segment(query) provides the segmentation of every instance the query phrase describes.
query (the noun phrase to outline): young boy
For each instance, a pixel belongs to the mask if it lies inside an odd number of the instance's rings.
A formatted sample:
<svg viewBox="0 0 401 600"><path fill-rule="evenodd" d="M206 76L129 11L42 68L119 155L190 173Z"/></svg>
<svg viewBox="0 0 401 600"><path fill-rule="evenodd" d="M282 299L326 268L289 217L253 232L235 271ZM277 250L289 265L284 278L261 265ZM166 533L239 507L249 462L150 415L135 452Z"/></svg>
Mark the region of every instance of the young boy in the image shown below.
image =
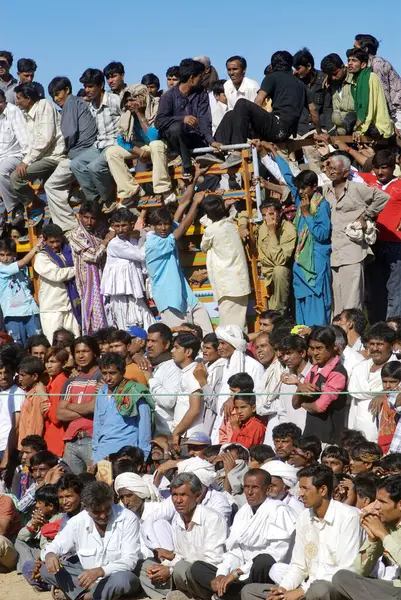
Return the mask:
<svg viewBox="0 0 401 600"><path fill-rule="evenodd" d="M129 351L132 339L129 333L121 330L117 330L110 333L108 339L108 352L117 353L121 355L126 360L126 367L124 375L126 379L133 380L144 385L147 385L147 381L143 373L136 363L132 361Z"/></svg>
<svg viewBox="0 0 401 600"><path fill-rule="evenodd" d="M361 473L372 472L373 469L382 457L383 453L379 445L373 442L366 441L355 445L354 447L350 448L350 471L353 475L357 475Z"/></svg>
<svg viewBox="0 0 401 600"><path fill-rule="evenodd" d="M303 436L294 441L294 444L289 463L293 465L298 469L311 466L315 466L318 462L322 449L322 444L317 436L312 435L310 436Z"/></svg>
<svg viewBox="0 0 401 600"><path fill-rule="evenodd" d="M5 357L0 357L0 469L4 469L8 466L9 458L17 443L21 406L24 400L24 394L23 390L13 383L17 365L11 363L9 359Z"/></svg>
<svg viewBox="0 0 401 600"><path fill-rule="evenodd" d="M94 332L107 326L107 320L100 288L102 273L106 257L106 250L109 243L117 234L112 228L107 234L103 240L95 234L100 215L100 207L96 202L84 201L80 207L78 219L78 226L73 230L69 239L76 271L76 282L78 291L81 298L82 324L82 333L90 336Z"/></svg>
<svg viewBox="0 0 401 600"><path fill-rule="evenodd" d="M273 450L269 445L263 444L258 444L249 448L250 458L249 467L250 469L259 468L263 465L272 460L275 459L275 454Z"/></svg>
<svg viewBox="0 0 401 600"><path fill-rule="evenodd" d="M44 430L44 421L41 406L46 404L48 400L45 387L40 381L45 369L44 363L38 358L31 356L24 358L21 362L19 367L18 374L19 383L21 387L25 392L25 399L22 405L21 410L18 443L18 449L22 448L21 442L27 435L42 435Z"/></svg>
<svg viewBox="0 0 401 600"><path fill-rule="evenodd" d="M40 359L44 363L47 351L50 346L48 339L42 333L37 335L31 336L27 340L25 346L25 350L32 356Z"/></svg>
<svg viewBox="0 0 401 600"><path fill-rule="evenodd" d="M231 437L230 443L240 443L247 448L263 442L265 434L266 427L256 416L256 398L254 395L236 394L234 400L235 413L230 417L230 423L233 431Z"/></svg>
<svg viewBox="0 0 401 600"><path fill-rule="evenodd" d="M234 402L235 395L241 393L254 393L254 382L252 377L247 373L238 373L231 376L227 381L231 395L229 399ZM224 418L224 419L219 429L219 442L222 444L229 443L232 435L232 428L229 419Z"/></svg>
<svg viewBox="0 0 401 600"><path fill-rule="evenodd" d="M26 267L32 259L43 247L43 241L40 237L37 245L21 259L17 261L16 245L13 240L5 239L0 240L0 306L2 311L7 332L13 337L15 342L25 345L27 338L32 335L39 334L41 331L38 306L33 297L30 288L30 283Z"/></svg>
<svg viewBox="0 0 401 600"><path fill-rule="evenodd" d="M75 281L75 269L73 262L71 248L65 241L61 228L53 223L43 226L43 235L45 242L45 247L38 255L35 261L34 268L40 278L40 289L39 294L40 316L43 331L50 342L52 340L54 331L60 327L64 327L73 332L75 336L80 336L80 325L81 315L80 300Z"/></svg>
<svg viewBox="0 0 401 600"><path fill-rule="evenodd" d="M45 547L48 542L55 537L58 527L46 528L46 524L61 521L62 514L59 514L59 503L56 485L46 484L38 489L35 493L35 508L32 514L32 517L25 527L22 528L18 534L15 544L15 548L19 554L17 569L18 574L23 572L28 582L30 582L31 573L30 572L34 565L33 561L39 557L40 550Z"/></svg>
<svg viewBox="0 0 401 600"><path fill-rule="evenodd" d="M223 118L228 111L229 110L227 102L227 98L225 93L224 86L227 80L217 80L212 87L212 92L214 97L216 101L212 109L212 131L213 135L214 135Z"/></svg>
<svg viewBox="0 0 401 600"><path fill-rule="evenodd" d="M272 433L276 455L285 462L288 461L292 453L294 446L294 442L300 438L302 434L301 428L292 423L281 423L274 428Z"/></svg>
<svg viewBox="0 0 401 600"><path fill-rule="evenodd" d="M12 481L11 488L11 492L18 500L22 497L33 482L29 467L30 465L30 457L43 450L47 450L47 446L46 443L41 436L33 435L23 438L20 445L21 447L21 463L15 470Z"/></svg>
<svg viewBox="0 0 401 600"><path fill-rule="evenodd" d="M172 351L172 357L181 370L181 378L179 390L179 394L175 405L172 438L172 442L174 446L179 446L180 438L189 436L196 431L203 431L203 405L202 390L199 383L193 373L197 365L195 361L200 349L201 340L192 334L188 333L181 333L176 337Z"/></svg>
<svg viewBox="0 0 401 600"><path fill-rule="evenodd" d="M350 460L348 452L343 448L336 446L331 445L326 447L322 453L321 458L321 462L328 467L336 474L345 472L345 468L348 467Z"/></svg>
<svg viewBox="0 0 401 600"><path fill-rule="evenodd" d="M93 426L92 451L92 460L95 464L112 454L118 452L123 446L130 445L139 447L144 453L146 460L151 450L152 431L154 419L154 404L147 388L143 385L124 377L126 365L125 360L120 354L112 352L105 354L100 360L99 365L102 373L104 384L100 389L96 398Z"/></svg>
<svg viewBox="0 0 401 600"><path fill-rule="evenodd" d="M145 255L146 265L150 279L152 295L163 322L171 328L179 326L188 321L193 322L201 327L204 335L213 331L209 315L203 305L196 298L184 277L179 261L177 242L186 232L193 222L204 194L197 194L194 198L194 191L197 180L207 169L201 169L197 166L193 182L189 185L184 193L173 218L169 210L165 208L156 209L150 216L149 220L152 230L147 235L145 245ZM179 225L179 221L187 209L187 213Z"/></svg>

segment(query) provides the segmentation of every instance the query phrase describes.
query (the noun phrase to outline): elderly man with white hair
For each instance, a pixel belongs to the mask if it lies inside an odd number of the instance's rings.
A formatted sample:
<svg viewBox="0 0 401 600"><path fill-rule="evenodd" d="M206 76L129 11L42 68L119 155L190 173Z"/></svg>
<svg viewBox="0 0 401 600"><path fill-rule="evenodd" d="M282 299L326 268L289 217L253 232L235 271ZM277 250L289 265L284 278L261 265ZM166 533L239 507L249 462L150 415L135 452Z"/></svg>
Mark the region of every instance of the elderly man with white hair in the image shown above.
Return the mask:
<svg viewBox="0 0 401 600"><path fill-rule="evenodd" d="M223 419L223 411L227 417L231 414L233 407L233 402L230 398L231 394L228 379L233 375L246 372L251 376L254 382L255 390L260 387L264 372L264 367L257 361L246 354L247 344L242 329L237 325L217 326L215 333L219 341L218 351L220 356L226 360L220 392L217 404L217 414L211 434L212 445L219 442L219 429Z"/></svg>
<svg viewBox="0 0 401 600"><path fill-rule="evenodd" d="M218 512L227 522L231 516L232 508L225 493L219 491L211 487L216 477L214 466L206 460L199 457L193 457L179 462L178 461L177 468L178 474L187 473L191 473L197 476L201 483L202 487L202 491L199 497L199 503ZM174 504L172 495L161 502L159 506L155 507L143 522L142 527L142 532L147 546L152 550L156 549L155 541L162 536L166 540L166 532L172 524L175 512Z"/></svg>
<svg viewBox="0 0 401 600"><path fill-rule="evenodd" d="M198 477L192 473L186 472L177 475L171 483L173 510L171 525L173 536L173 550L157 547L154 552L160 562L146 560L142 566L140 577L142 587L146 595L152 598L162 598L167 596L168 600L190 597L198 597L190 575L191 565L197 560L203 560L216 566L220 563L223 557L228 528L225 519L214 510L210 509L201 502L203 487ZM173 586L182 592L181 594L171 593Z"/></svg>
<svg viewBox="0 0 401 600"><path fill-rule="evenodd" d="M269 497L279 500L293 509L298 516L304 509L304 505L290 492L296 487L298 481L297 476L297 470L294 466L279 460L271 460L260 467L271 475L271 484L269 490Z"/></svg>
<svg viewBox="0 0 401 600"><path fill-rule="evenodd" d="M338 314L348 307L362 308L364 296L364 264L373 258L373 253L370 247L371 239L366 235L367 225L367 220L374 220L387 203L389 196L380 189L348 180L351 164L349 157L341 155L330 156L326 172L331 182L323 186L323 195L331 206L332 242L331 264L333 281L334 314ZM346 227L352 224L353 230L359 233L360 240L349 237Z"/></svg>

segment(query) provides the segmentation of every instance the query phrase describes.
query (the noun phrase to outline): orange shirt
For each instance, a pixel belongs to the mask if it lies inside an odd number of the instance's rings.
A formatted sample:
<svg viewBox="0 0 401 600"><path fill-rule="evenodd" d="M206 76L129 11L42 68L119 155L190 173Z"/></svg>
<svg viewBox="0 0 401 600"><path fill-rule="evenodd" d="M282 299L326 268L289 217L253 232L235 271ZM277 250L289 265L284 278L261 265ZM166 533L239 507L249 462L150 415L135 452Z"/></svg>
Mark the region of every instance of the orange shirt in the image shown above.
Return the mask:
<svg viewBox="0 0 401 600"><path fill-rule="evenodd" d="M258 444L262 444L264 441L266 427L257 417L252 417L239 429L235 429L232 434L230 442L233 443L239 443L248 448Z"/></svg>
<svg viewBox="0 0 401 600"><path fill-rule="evenodd" d="M21 450L21 442L27 435L37 435L42 436L44 429L44 419L41 410L41 401L47 399L46 393L42 392L43 388L43 384L36 384L30 391L26 392L24 401L21 408L19 430L18 445L18 449Z"/></svg>
<svg viewBox="0 0 401 600"><path fill-rule="evenodd" d="M124 373L125 378L132 380L133 380L146 386L148 385L145 377L143 373L140 368L136 364L132 362L126 366L125 375Z"/></svg>
<svg viewBox="0 0 401 600"><path fill-rule="evenodd" d="M49 395L50 408L44 413L45 427L44 440L46 441L48 450L60 457L63 455L64 449L64 440L65 426L57 419L56 412L60 397L61 392L64 385L68 378L64 373L61 373L49 382L46 389Z"/></svg>

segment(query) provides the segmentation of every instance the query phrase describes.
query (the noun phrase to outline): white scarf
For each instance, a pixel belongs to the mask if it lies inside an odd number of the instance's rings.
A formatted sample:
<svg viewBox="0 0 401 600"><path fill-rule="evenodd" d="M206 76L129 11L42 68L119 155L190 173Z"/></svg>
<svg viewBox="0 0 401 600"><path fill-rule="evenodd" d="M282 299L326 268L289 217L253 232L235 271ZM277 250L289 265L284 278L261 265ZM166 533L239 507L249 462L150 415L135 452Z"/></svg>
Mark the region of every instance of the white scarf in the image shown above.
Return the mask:
<svg viewBox="0 0 401 600"><path fill-rule="evenodd" d="M114 486L117 494L120 489L124 488L136 494L141 499L154 502L161 502L162 500L158 490L151 480L151 475L150 480L146 476L142 477L136 473L126 472L128 473L123 473L117 476Z"/></svg>
<svg viewBox="0 0 401 600"><path fill-rule="evenodd" d="M274 540L283 540L283 528L275 526L276 512L277 507L284 504L280 501L267 498L254 514L249 504L244 505L237 514L234 520L229 537L226 542L226 547L228 551L232 549L235 544L246 546L252 548L264 548Z"/></svg>

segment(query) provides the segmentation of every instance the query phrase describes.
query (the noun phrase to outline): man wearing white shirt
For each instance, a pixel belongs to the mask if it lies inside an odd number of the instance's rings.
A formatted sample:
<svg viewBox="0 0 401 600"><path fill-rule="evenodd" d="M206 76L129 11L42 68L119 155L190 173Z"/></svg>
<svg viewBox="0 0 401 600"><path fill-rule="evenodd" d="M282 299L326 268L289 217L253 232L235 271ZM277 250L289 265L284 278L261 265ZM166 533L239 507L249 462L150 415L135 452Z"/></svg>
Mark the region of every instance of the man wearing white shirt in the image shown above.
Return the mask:
<svg viewBox="0 0 401 600"><path fill-rule="evenodd" d="M260 87L256 81L246 77L247 62L246 59L240 56L233 56L226 60L226 64L227 72L230 79L224 85L224 89L226 96L229 110L233 109L238 99L244 98L253 102L256 97Z"/></svg>
<svg viewBox="0 0 401 600"><path fill-rule="evenodd" d="M171 435L173 430L174 412L181 380L181 373L180 369L172 358L171 351L173 340L171 329L166 325L162 323L155 323L149 327L147 332L146 351L147 359L141 360L139 365L147 381L147 384L155 402L155 435Z"/></svg>
<svg viewBox="0 0 401 600"><path fill-rule="evenodd" d="M339 316L339 319L335 321L335 324L340 326L346 333L348 341L348 346L356 352L359 352L364 349L361 337L365 332L367 325L367 320L365 315L362 310L355 308L350 308L342 311Z"/></svg>
<svg viewBox="0 0 401 600"><path fill-rule="evenodd" d="M223 419L222 411L224 406L224 413L230 415L233 408L233 403L232 396L228 382L230 377L238 373L247 373L252 377L256 390L258 390L264 373L264 367L254 359L246 354L247 344L242 329L237 325L217 326L215 333L219 341L219 345L218 349L220 357L226 359L226 364L224 368L221 388L217 404L217 413L213 428L211 435L212 443L219 443L219 429Z"/></svg>
<svg viewBox="0 0 401 600"><path fill-rule="evenodd" d="M41 576L44 582L62 590L70 600L82 599L87 600L94 598L104 600L128 595L133 596L139 591L139 579L133 572L140 556L140 522L136 515L124 508L113 504L113 488L102 482L92 482L85 487L80 498L85 510L69 520L63 530L57 534L53 541L42 550L40 559L46 563L41 569ZM64 558L61 564L60 559L70 553L77 555L79 562L74 562Z"/></svg>
<svg viewBox="0 0 401 600"><path fill-rule="evenodd" d="M248 586L242 591L241 600L253 600L262 599L277 600L287 598L298 600L305 597L306 600L328 600L333 587L331 581L334 574L341 569L351 569L363 541L363 532L359 522L360 514L356 508L332 500L332 495L334 483L332 470L322 464L302 469L298 473L300 496L305 508L297 520L295 544L289 566L275 564L270 573L273 579L281 584L277 589L265 584Z"/></svg>
<svg viewBox="0 0 401 600"><path fill-rule="evenodd" d="M25 399L25 394L22 389L13 384L14 375L16 370L15 365L11 364L11 359L4 357L0 361L0 468L4 469L7 467L9 459L16 445L17 440L21 406Z"/></svg>
<svg viewBox="0 0 401 600"><path fill-rule="evenodd" d="M18 198L12 187L10 180L10 175L20 163L27 149L27 144L26 123L23 114L20 109L12 104L6 102L4 91L0 89L0 196L4 203L7 212L11 212L18 204Z"/></svg>
<svg viewBox="0 0 401 600"><path fill-rule="evenodd" d="M260 469L250 469L244 478L244 492L248 502L236 514L226 546L227 550L222 561L218 567L205 561L196 561L191 569L191 576L199 588L197 597L208 598L214 593L222 599L237 598L242 588L246 583L270 581L269 574L272 565L277 561L284 561L287 557L289 552L296 521L296 513L282 502L267 497L272 479L267 472Z"/></svg>
<svg viewBox="0 0 401 600"><path fill-rule="evenodd" d="M27 150L23 158L11 175L12 185L20 203L27 205L35 201L36 197L34 190L30 187L29 183L38 179L46 180L56 168L63 157L65 152L65 142L60 129L59 115L51 102L45 99L41 99L34 84L30 82L18 85L15 89L17 106L24 111L26 123L27 141Z"/></svg>
<svg viewBox="0 0 401 600"><path fill-rule="evenodd" d="M172 351L172 357L181 370L181 377L179 391L174 410L174 416L172 438L172 444L179 444L180 438L189 436L196 431L203 431L203 403L202 390L198 381L193 374L198 363L195 360L199 352L201 343L200 339L191 333L180 333L175 339Z"/></svg>
<svg viewBox="0 0 401 600"><path fill-rule="evenodd" d="M143 589L146 595L152 598L163 598L170 589L174 586L191 597L198 597L190 573L191 565L196 561L203 560L216 566L222 561L228 530L226 521L216 512L199 503L202 493L202 485L199 479L192 473L181 473L174 478L171 484L172 496L175 511L171 524L173 535L174 547L173 551L160 548L154 549L160 563L150 560L146 560L142 567L140 578ZM171 598L169 593L166 598Z"/></svg>
<svg viewBox="0 0 401 600"><path fill-rule="evenodd" d="M227 522L231 519L232 509L225 493L217 490L211 487L215 480L216 474L214 466L205 459L196 456L189 459L176 462L178 474L187 473L191 473L197 476L202 485L202 492L199 499L199 503L218 512ZM163 501L143 523L143 531L149 540L157 538L158 522L171 522L174 516L174 506L171 496ZM152 550L155 548L149 546Z"/></svg>
<svg viewBox="0 0 401 600"><path fill-rule="evenodd" d="M397 333L385 323L376 323L365 333L364 337L369 356L369 358L356 365L353 369L348 386L351 396L351 404L349 413L348 424L348 429L356 429L363 432L367 440L375 442L378 440L378 429L377 416L381 410L381 404L372 410L371 403L378 392L382 391L381 371L383 366L388 362L397 359L392 350L392 344L396 341Z"/></svg>

